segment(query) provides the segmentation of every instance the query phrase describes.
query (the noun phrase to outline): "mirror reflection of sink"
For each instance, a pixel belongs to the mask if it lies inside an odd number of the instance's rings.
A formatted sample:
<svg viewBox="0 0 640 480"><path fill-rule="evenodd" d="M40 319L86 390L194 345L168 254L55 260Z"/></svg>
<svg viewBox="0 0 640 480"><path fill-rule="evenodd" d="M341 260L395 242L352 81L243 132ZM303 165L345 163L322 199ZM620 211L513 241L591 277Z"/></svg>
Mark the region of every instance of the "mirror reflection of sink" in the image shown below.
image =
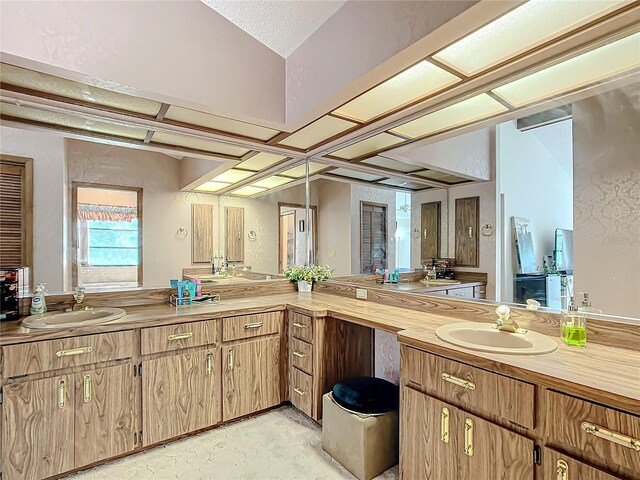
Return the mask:
<svg viewBox="0 0 640 480"><path fill-rule="evenodd" d="M47 312L43 314L38 314L27 317L20 322L23 327L35 329L56 329L71 328L83 326L104 324L124 317L126 313L122 308L96 308L89 310L83 310L68 312Z"/></svg>
<svg viewBox="0 0 640 480"><path fill-rule="evenodd" d="M443 341L465 348L476 350L496 353L522 355L540 355L555 352L558 348L558 343L550 337L536 332L528 331L524 333L511 333L498 330L493 324L488 324L468 322L445 325L438 328L435 333Z"/></svg>

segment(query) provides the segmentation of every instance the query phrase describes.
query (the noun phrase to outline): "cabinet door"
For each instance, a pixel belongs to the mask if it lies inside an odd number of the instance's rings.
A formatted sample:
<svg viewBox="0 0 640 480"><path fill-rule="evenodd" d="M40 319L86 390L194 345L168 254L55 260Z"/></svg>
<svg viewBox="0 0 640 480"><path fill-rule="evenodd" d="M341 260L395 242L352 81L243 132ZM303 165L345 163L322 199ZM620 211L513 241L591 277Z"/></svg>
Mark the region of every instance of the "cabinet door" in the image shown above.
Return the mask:
<svg viewBox="0 0 640 480"><path fill-rule="evenodd" d="M423 479L428 480L448 480L456 478L476 478L474 477L458 477L456 460L458 440L455 434L457 430L455 408L426 395L403 386L401 400L400 449L400 475L403 480Z"/></svg>
<svg viewBox="0 0 640 480"><path fill-rule="evenodd" d="M456 266L479 267L479 197L456 198L455 209L455 260Z"/></svg>
<svg viewBox="0 0 640 480"><path fill-rule="evenodd" d="M8 385L3 386L4 398L2 409L3 420L2 441L3 448L2 457L2 468L3 476L8 479L31 479L38 480L74 469L74 398L73 375L64 375L46 379Z"/></svg>
<svg viewBox="0 0 640 480"><path fill-rule="evenodd" d="M421 263L429 259L440 257L441 219L441 202L430 202L421 205Z"/></svg>
<svg viewBox="0 0 640 480"><path fill-rule="evenodd" d="M210 263L212 258L213 250L213 205L203 204L192 204L192 263Z"/></svg>
<svg viewBox="0 0 640 480"><path fill-rule="evenodd" d="M244 262L244 209L240 207L226 207L226 259L230 262Z"/></svg>
<svg viewBox="0 0 640 480"><path fill-rule="evenodd" d="M459 478L463 479L484 480L534 480L533 450L534 445L533 441L494 424L457 409L455 418L459 467Z"/></svg>
<svg viewBox="0 0 640 480"><path fill-rule="evenodd" d="M144 445L150 445L177 436L213 425L220 421L219 389L219 358L217 349L207 349L189 353L159 358L142 362L142 391L143 431Z"/></svg>
<svg viewBox="0 0 640 480"><path fill-rule="evenodd" d="M272 337L225 347L222 348L223 368L223 420L225 421L255 412L276 405L280 402L280 337Z"/></svg>
<svg viewBox="0 0 640 480"><path fill-rule="evenodd" d="M594 468L565 455L548 448L544 448L542 460L544 474L542 478L545 480L618 480L618 478Z"/></svg>
<svg viewBox="0 0 640 480"><path fill-rule="evenodd" d="M136 379L133 375L133 365L126 364L117 366L82 372L75 374L75 466L79 467L128 452L134 449L137 442L137 434L134 443L134 432L137 432L136 415L137 408Z"/></svg>

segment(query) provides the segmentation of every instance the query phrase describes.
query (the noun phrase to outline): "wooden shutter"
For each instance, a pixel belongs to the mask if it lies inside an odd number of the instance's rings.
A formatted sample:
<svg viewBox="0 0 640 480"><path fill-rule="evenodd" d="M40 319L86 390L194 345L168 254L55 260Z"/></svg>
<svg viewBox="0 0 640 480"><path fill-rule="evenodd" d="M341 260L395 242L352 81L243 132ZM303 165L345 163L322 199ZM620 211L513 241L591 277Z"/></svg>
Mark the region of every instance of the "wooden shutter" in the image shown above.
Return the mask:
<svg viewBox="0 0 640 480"><path fill-rule="evenodd" d="M387 268L387 221L386 206L366 203L361 203L361 273L366 274L373 274L378 268Z"/></svg>
<svg viewBox="0 0 640 480"><path fill-rule="evenodd" d="M0 164L0 267L24 266L26 259L25 245L26 241L25 234L24 212L25 178L25 167L17 165Z"/></svg>

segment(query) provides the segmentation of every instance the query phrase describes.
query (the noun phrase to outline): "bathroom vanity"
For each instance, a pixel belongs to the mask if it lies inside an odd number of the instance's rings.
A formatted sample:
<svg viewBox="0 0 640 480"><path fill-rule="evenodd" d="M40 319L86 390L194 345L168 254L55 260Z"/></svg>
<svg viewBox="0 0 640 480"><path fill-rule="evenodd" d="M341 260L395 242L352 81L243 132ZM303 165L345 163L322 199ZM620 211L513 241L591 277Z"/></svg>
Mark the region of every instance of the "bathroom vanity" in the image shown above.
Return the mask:
<svg viewBox="0 0 640 480"><path fill-rule="evenodd" d="M321 398L338 379L354 375L370 375L373 370L372 329L396 333L401 344L401 476L406 480L421 478L589 479L640 478L640 362L636 351L592 343L584 351L562 346L554 354L535 357L474 352L442 342L434 334L435 328L460 320L440 315L315 292L311 294L283 294L223 301L219 304L177 309L164 304L126 308L127 316L108 324L53 331L22 330L16 323L1 325L2 377L2 472L5 479L37 479L50 477L122 456L259 412L287 401L318 422L322 419Z"/></svg>

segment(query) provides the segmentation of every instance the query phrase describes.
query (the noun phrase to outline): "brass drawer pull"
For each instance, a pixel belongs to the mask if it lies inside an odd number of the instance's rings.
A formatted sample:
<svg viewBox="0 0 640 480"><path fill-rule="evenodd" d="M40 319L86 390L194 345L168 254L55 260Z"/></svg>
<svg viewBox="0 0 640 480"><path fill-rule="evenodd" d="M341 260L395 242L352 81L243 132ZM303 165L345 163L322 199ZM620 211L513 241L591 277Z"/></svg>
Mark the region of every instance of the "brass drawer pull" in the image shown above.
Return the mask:
<svg viewBox="0 0 640 480"><path fill-rule="evenodd" d="M257 322L253 323L249 323L244 325L244 329L254 329L259 328L263 326L263 322Z"/></svg>
<svg viewBox="0 0 640 480"><path fill-rule="evenodd" d="M640 453L640 440L607 429L587 422L582 422L581 427L585 432L594 436L634 450Z"/></svg>
<svg viewBox="0 0 640 480"><path fill-rule="evenodd" d="M560 459L557 461L556 476L556 480L568 480L568 465L564 460Z"/></svg>
<svg viewBox="0 0 640 480"><path fill-rule="evenodd" d="M464 453L469 456L473 456L473 429L474 427L473 420L469 418L465 419L464 434L464 438L465 444L464 449Z"/></svg>
<svg viewBox="0 0 640 480"><path fill-rule="evenodd" d="M85 374L83 378L83 397L84 403L87 403L91 401L91 377L89 374Z"/></svg>
<svg viewBox="0 0 640 480"><path fill-rule="evenodd" d="M87 347L82 347L73 349L65 350L61 350L56 352L56 356L59 357L71 356L83 354L92 352L93 348L89 346Z"/></svg>
<svg viewBox="0 0 640 480"><path fill-rule="evenodd" d="M475 383L453 376L447 373L442 373L442 380L465 388L469 390L475 390Z"/></svg>
<svg viewBox="0 0 640 480"><path fill-rule="evenodd" d="M294 392L302 396L303 396L307 393L306 392L296 387L292 390L294 390Z"/></svg>
<svg viewBox="0 0 640 480"><path fill-rule="evenodd" d="M293 355L298 357L301 358L305 358L307 355L304 353L300 352L296 350L295 349L292 353Z"/></svg>
<svg viewBox="0 0 640 480"><path fill-rule="evenodd" d="M293 325L294 326L298 328L307 328L307 325L305 324L300 323L296 322L294 322Z"/></svg>
<svg viewBox="0 0 640 480"><path fill-rule="evenodd" d="M233 363L233 352L234 351L230 350L228 352L228 361L227 368L228 366L228 371L232 371L234 366Z"/></svg>
<svg viewBox="0 0 640 480"><path fill-rule="evenodd" d="M173 341L178 340L185 339L189 338L193 336L193 332L184 332L186 333L175 334L169 335L167 338L168 341Z"/></svg>
<svg viewBox="0 0 640 480"><path fill-rule="evenodd" d="M62 380L59 380L57 389L58 393L58 407L60 408L64 408L65 406L66 394L66 380L64 379L60 379Z"/></svg>
<svg viewBox="0 0 640 480"><path fill-rule="evenodd" d="M207 353L206 357L206 361L205 372L207 376L210 376L212 373L213 368L212 363L212 355L211 353Z"/></svg>
<svg viewBox="0 0 640 480"><path fill-rule="evenodd" d="M443 407L441 414L441 439L443 443L448 444L449 442L449 418L450 416L448 407Z"/></svg>

